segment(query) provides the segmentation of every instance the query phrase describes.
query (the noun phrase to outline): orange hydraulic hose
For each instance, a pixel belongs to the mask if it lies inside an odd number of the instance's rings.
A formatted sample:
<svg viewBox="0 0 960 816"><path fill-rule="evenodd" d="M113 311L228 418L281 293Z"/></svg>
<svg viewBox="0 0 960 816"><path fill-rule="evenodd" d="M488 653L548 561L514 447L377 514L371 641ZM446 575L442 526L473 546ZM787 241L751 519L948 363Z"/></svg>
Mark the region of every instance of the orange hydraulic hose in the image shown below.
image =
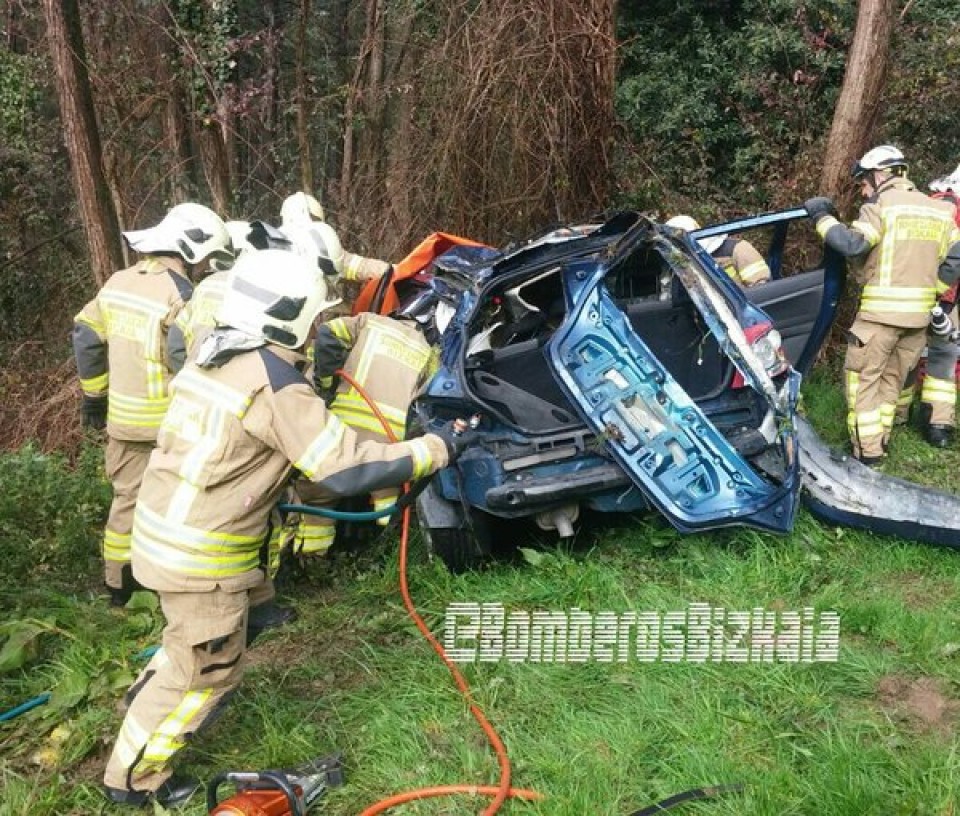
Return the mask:
<svg viewBox="0 0 960 816"><path fill-rule="evenodd" d="M401 531L399 559L401 593L406 610L418 629L446 666L463 697L468 702L470 711L485 734L498 759L500 770L499 786L454 785L427 787L394 795L379 801L365 809L359 816L374 816L401 804L421 799L461 793L475 795L493 795L494 799L483 812L483 816L494 816L507 798L518 798L526 800L539 800L544 796L536 791L511 787L511 765L505 748L499 736L480 708L473 700L469 685L455 664L448 658L442 645L432 633L417 611L409 593L407 574L407 558L411 509L407 507L403 512ZM389 424L376 404L359 384L348 374L342 370L337 372L365 401L381 423L390 441L398 441Z"/></svg>

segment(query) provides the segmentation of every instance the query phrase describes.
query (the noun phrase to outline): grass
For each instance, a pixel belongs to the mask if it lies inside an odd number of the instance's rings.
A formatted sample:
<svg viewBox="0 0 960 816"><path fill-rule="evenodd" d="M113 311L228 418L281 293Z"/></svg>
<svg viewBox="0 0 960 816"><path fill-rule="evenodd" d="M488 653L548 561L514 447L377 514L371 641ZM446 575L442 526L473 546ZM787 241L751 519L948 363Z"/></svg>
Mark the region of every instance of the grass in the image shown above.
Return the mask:
<svg viewBox="0 0 960 816"><path fill-rule="evenodd" d="M745 530L682 537L652 517L621 518L596 526L567 548L523 538L528 557L463 576L451 576L413 541L410 591L434 631L442 632L445 608L452 602L499 602L508 610L677 610L697 601L731 609L834 609L842 619L838 662L806 664L657 663L513 664L502 662L463 665L475 695L509 747L516 783L547 795L541 804L509 803L504 814L625 814L692 786L740 782L744 792L680 809L688 813L777 815L901 814L940 816L957 812L960 777L957 724L960 701L960 575L956 553L824 526L802 511L792 536L778 537ZM368 552L315 565L290 595L301 616L291 627L265 636L250 652L251 667L228 713L183 754L182 765L206 778L221 770L283 766L340 749L347 759L348 785L332 792L318 813L353 815L382 796L421 785L496 782L496 763L444 669L407 619L399 598L394 536L387 536ZM140 665L136 654L156 640L163 623L149 595L139 596L140 608L115 612L98 593L97 538L105 496L93 452L82 455L75 469L26 449L3 459L0 515L7 553L0 586L3 625L27 639L23 666L0 673L0 711L44 691L54 692L50 703L0 726L0 816L110 813L96 789L119 719L114 706ZM960 450L932 451L911 428L897 429L888 471L937 486L958 469ZM807 409L829 443L844 442L839 382L827 371L804 385ZM400 814L479 813L483 801L460 797L405 806ZM182 812L194 816L205 812L199 801Z"/></svg>

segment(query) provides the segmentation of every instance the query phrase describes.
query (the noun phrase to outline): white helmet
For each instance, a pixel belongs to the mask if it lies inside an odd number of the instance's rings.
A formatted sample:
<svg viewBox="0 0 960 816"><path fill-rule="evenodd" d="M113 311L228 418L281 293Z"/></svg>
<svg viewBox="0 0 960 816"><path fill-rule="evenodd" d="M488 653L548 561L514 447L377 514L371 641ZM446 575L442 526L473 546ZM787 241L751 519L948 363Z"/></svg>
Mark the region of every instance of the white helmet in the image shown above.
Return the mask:
<svg viewBox="0 0 960 816"><path fill-rule="evenodd" d="M896 168L902 168L902 172L906 172L907 166L905 158L899 149L891 145L882 145L868 150L854 166L852 173L854 178L859 178L868 172L876 170L887 171L892 171Z"/></svg>
<svg viewBox="0 0 960 816"><path fill-rule="evenodd" d="M216 213L203 205L192 203L184 203L173 207L158 225L147 229L123 232L124 236L132 249L139 254L164 253L177 254L190 264L195 264L209 257L213 266L226 269L232 261L233 254L230 236L224 223Z"/></svg>
<svg viewBox="0 0 960 816"><path fill-rule="evenodd" d="M664 225L690 232L698 230L702 227L695 219L688 215L677 215L668 220ZM722 234L698 239L698 243L708 254L712 254L721 246L728 236L727 234Z"/></svg>
<svg viewBox="0 0 960 816"><path fill-rule="evenodd" d="M284 201L281 207L281 225L286 227L298 224L307 224L313 221L325 221L324 209L317 199L310 195L301 191L288 196Z"/></svg>
<svg viewBox="0 0 960 816"><path fill-rule="evenodd" d="M327 288L323 278L306 259L292 252L276 249L245 252L236 263L230 274L224 299L217 314L217 325L230 327L275 344L293 349L300 348L306 342L317 315L340 301L327 301Z"/></svg>
<svg viewBox="0 0 960 816"><path fill-rule="evenodd" d="M675 228L688 232L694 231L700 229L700 225L695 219L688 215L676 215L664 223L667 226Z"/></svg>
<svg viewBox="0 0 960 816"><path fill-rule="evenodd" d="M327 278L337 276L342 272L344 254L338 236L331 226L322 222L312 222L308 224L300 224L284 228L284 232L291 242L291 249L314 264Z"/></svg>
<svg viewBox="0 0 960 816"><path fill-rule="evenodd" d="M231 220L224 223L232 242L235 254L239 256L241 252L252 250L256 248L249 241L249 235L252 227L248 221L240 220Z"/></svg>
<svg viewBox="0 0 960 816"><path fill-rule="evenodd" d="M956 169L950 174L937 179L929 183L929 189L934 192L940 192L938 193L949 192L960 193L960 164Z"/></svg>

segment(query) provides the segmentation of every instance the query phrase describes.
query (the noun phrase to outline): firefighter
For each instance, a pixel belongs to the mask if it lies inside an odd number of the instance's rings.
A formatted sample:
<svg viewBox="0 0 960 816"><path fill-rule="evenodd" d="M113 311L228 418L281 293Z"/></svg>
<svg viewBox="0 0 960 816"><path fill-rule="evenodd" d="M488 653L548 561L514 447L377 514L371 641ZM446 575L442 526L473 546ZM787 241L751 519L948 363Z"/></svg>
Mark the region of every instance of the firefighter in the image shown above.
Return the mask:
<svg viewBox="0 0 960 816"><path fill-rule="evenodd" d="M335 371L342 370L363 389L389 425L396 439L403 439L408 407L420 385L427 379L435 365L433 350L414 314L399 314L398 319L367 312L351 317L342 317L326 322L318 329L313 349L315 386L319 393L328 395L331 411L354 430L360 439L387 441L389 437L380 419L356 388L344 377L333 391ZM303 515L297 527L293 540L293 555L311 557L325 555L335 540L336 524L333 519L314 515ZM395 503L399 492L395 485L372 492L373 510L379 511ZM296 488L299 498L305 502L319 504L317 491L310 483L301 481ZM376 520L381 527L389 523L389 516Z"/></svg>
<svg viewBox="0 0 960 816"><path fill-rule="evenodd" d="M719 235L700 239L698 243L734 281L742 287L748 287L769 281L772 275L768 265L758 250L745 239L726 235ZM689 215L677 215L666 221L666 226L674 227L689 232L701 229L700 224Z"/></svg>
<svg viewBox="0 0 960 816"><path fill-rule="evenodd" d="M863 200L858 218L848 227L838 221L830 198L811 198L804 204L823 242L844 256L862 261L857 268L857 280L863 287L858 311L847 335L848 343L844 366L848 410L847 421L854 456L869 466L878 466L884 458L895 417L897 404L907 376L920 359L932 308L960 272L960 233L953 219L953 206L944 201L937 201L920 192L906 176L907 164L901 151L892 145L883 145L867 151L852 169Z"/></svg>
<svg viewBox="0 0 960 816"><path fill-rule="evenodd" d="M928 354L925 374L920 395L919 422L928 443L935 447L944 448L952 442L956 423L955 416L957 397L956 370L960 348L955 339L945 333L934 331L932 324L927 339ZM928 184L933 198L947 201L953 205L955 222L960 228L960 165L950 174ZM958 286L954 285L938 299L945 315L954 322Z"/></svg>
<svg viewBox="0 0 960 816"><path fill-rule="evenodd" d="M218 715L244 673L248 595L264 581L263 552L271 511L290 474L291 465L334 497L369 491L428 476L456 457L465 441L448 426L438 433L391 445L359 441L354 431L331 414L299 369L305 359L301 353L317 315L329 305L321 278L307 260L291 252L267 250L247 254L235 265L214 332L203 343L172 384L172 400L144 477L136 509L132 542L134 575L142 584L158 592L166 622L161 647L128 692L125 718L104 774L105 795L115 803L143 806L152 800L166 807L182 804L198 787L196 780L171 773L172 759L198 729Z"/></svg>
<svg viewBox="0 0 960 816"><path fill-rule="evenodd" d="M113 497L103 541L105 580L113 605L124 605L137 585L130 572L130 535L137 492L162 419L169 403L169 380L183 364L184 350L176 332L170 331L180 311L191 296L194 282L214 263L230 263L230 239L219 216L200 204L186 203L173 207L159 224L148 229L123 233L130 247L141 256L135 266L116 272L75 318L73 345L83 396L81 413L83 426L106 430L105 473L113 486Z"/></svg>
<svg viewBox="0 0 960 816"><path fill-rule="evenodd" d="M315 197L301 191L287 197L281 207L281 227L285 232L289 228L325 221L325 215L321 204ZM341 279L348 282L364 283L371 280L379 280L392 268L388 262L366 257L343 251L340 261Z"/></svg>

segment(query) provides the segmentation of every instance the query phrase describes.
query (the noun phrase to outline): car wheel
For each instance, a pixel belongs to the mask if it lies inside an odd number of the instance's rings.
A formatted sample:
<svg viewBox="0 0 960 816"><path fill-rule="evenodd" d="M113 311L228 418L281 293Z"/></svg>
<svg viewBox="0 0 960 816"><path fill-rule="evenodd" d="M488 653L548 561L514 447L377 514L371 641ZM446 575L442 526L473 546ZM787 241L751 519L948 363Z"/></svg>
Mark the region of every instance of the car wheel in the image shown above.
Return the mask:
<svg viewBox="0 0 960 816"><path fill-rule="evenodd" d="M461 573L480 566L491 554L493 542L493 517L481 511L448 500L440 496L432 482L417 499L417 516L421 531L430 553L439 558L452 573Z"/></svg>
<svg viewBox="0 0 960 816"><path fill-rule="evenodd" d="M471 530L470 526L463 528L435 528L425 532L430 552L441 560L451 573L460 574L479 567L490 557L491 551L489 535L478 530L476 523Z"/></svg>

